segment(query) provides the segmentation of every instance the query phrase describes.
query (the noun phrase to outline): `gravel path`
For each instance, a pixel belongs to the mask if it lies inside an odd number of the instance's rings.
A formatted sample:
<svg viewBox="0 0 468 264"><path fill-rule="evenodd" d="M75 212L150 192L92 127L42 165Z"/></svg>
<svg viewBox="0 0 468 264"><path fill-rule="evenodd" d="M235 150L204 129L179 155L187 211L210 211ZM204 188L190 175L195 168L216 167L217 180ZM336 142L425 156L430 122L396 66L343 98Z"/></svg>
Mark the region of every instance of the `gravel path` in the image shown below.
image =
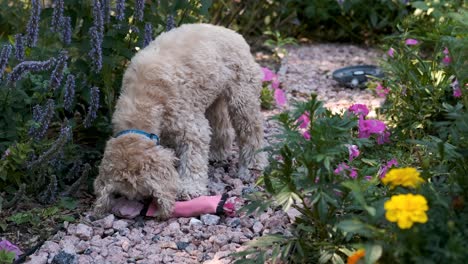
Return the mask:
<svg viewBox="0 0 468 264"><path fill-rule="evenodd" d="M160 222L150 219L122 220L111 215L97 221L88 216L73 224L64 223L64 228L43 244L41 248L28 258L27 263L149 263L231 263L232 259L228 254L241 250L244 243L264 234L273 233L289 233L287 229L296 215L294 211L286 212L269 210L257 216L221 217L214 215L204 215L198 218L181 218ZM381 56L375 51L350 45L330 44L290 47L288 59L283 61L280 71L280 78L289 100L304 100L312 92L318 94L318 98L326 102L326 106L335 111L339 111L355 103L363 103L373 108L380 105L382 100L373 96L369 91L341 88L331 77L331 72L341 67L357 64L375 64L375 58ZM255 189L254 182L258 172L253 172L254 177L248 183L235 178L237 158L234 153L230 163L211 166L209 174L211 181L210 190L212 194L228 191L231 196L239 196ZM278 126L267 119L280 111L277 109L264 112L265 122L265 138L270 141L272 135L278 132Z"/></svg>

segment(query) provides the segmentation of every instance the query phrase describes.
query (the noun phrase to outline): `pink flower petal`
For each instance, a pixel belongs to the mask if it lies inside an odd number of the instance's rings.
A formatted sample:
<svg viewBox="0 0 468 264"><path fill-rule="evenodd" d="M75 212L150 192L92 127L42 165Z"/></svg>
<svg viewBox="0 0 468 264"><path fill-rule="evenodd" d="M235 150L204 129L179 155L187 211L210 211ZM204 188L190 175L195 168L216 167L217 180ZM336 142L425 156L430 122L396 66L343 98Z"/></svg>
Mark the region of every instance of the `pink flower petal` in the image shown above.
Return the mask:
<svg viewBox="0 0 468 264"><path fill-rule="evenodd" d="M310 137L310 132L309 131L305 131L302 135L306 140L310 140L311 136Z"/></svg>
<svg viewBox="0 0 468 264"><path fill-rule="evenodd" d="M368 115L369 111L369 110L366 105L362 104L354 104L348 108L349 111L354 113L355 114L359 116L363 116L364 117Z"/></svg>
<svg viewBox="0 0 468 264"><path fill-rule="evenodd" d="M392 48L390 48L387 52L387 53L392 59L394 56L394 52L396 51Z"/></svg>
<svg viewBox="0 0 468 264"><path fill-rule="evenodd" d="M265 82L273 80L273 78L277 75L275 74L269 69L265 67L260 68L262 69L264 75L262 79L262 82Z"/></svg>
<svg viewBox="0 0 468 264"><path fill-rule="evenodd" d="M274 95L277 105L282 106L284 106L286 103L286 97L283 91L284 90L279 89L275 89L274 94Z"/></svg>
<svg viewBox="0 0 468 264"><path fill-rule="evenodd" d="M370 181L374 178L371 176L364 176L364 179L368 181Z"/></svg>
<svg viewBox="0 0 468 264"><path fill-rule="evenodd" d="M389 93L389 89L385 87L380 83L379 82L376 88L376 92L379 97L384 97Z"/></svg>
<svg viewBox="0 0 468 264"><path fill-rule="evenodd" d="M449 56L445 56L442 60L442 61L445 65L449 65L451 62L451 58Z"/></svg>
<svg viewBox="0 0 468 264"><path fill-rule="evenodd" d="M302 114L297 120L297 121L299 124L299 128L307 128L310 122L310 120L308 114L309 113L304 113L306 114Z"/></svg>
<svg viewBox="0 0 468 264"><path fill-rule="evenodd" d="M360 155L360 150L359 152L358 146L354 145L348 145L349 157L349 161L351 162L352 160Z"/></svg>
<svg viewBox="0 0 468 264"><path fill-rule="evenodd" d="M419 40L413 39L409 38L411 39L406 39L405 42L406 45L411 46L416 45L420 42L417 41Z"/></svg>
<svg viewBox="0 0 468 264"><path fill-rule="evenodd" d="M447 47L446 46L443 52L446 56L447 55L449 54L449 51Z"/></svg>

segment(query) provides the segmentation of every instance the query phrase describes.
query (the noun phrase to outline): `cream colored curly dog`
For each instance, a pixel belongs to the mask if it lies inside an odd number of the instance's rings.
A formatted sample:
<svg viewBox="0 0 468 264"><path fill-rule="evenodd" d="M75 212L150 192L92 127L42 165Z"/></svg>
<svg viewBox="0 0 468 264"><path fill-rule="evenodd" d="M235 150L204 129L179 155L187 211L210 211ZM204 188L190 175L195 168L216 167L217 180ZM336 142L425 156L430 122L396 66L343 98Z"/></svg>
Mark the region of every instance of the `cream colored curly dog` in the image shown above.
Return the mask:
<svg viewBox="0 0 468 264"><path fill-rule="evenodd" d="M232 126L235 130L240 151L238 174L242 179L249 176L248 168L256 162L263 163L265 158L256 153L263 143L263 121L260 111L259 97L261 86L261 69L252 58L249 47L242 36L226 28L205 24L192 24L182 26L160 35L149 45L134 56L123 77L122 89L112 120L114 132L119 134L107 142L103 159L94 185L97 196L94 213L101 215L110 209L114 195L119 194L137 200L153 197L157 199L164 218L169 216L176 198L187 199L207 194L209 157L215 160L223 160L229 152L233 139ZM151 134L159 135L161 145L157 144L156 136Z"/></svg>

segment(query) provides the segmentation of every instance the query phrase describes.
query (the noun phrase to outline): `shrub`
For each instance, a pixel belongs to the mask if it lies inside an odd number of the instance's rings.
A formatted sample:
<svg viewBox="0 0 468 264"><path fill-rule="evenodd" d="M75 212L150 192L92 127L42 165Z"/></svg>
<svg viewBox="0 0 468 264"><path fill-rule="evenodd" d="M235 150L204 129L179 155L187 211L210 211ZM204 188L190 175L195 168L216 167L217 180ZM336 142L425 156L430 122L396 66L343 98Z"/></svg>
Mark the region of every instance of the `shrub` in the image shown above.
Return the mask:
<svg viewBox="0 0 468 264"><path fill-rule="evenodd" d="M115 1L96 0L88 1L70 1L56 0L50 5L42 6L44 1L34 0L30 1L1 1L2 30L0 69L0 110L3 114L0 118L0 189L7 192L6 198L11 198L21 184L26 183L26 193L39 198L44 202L53 202L61 192L70 193L67 186L96 172L93 165L99 160L106 140L111 133L110 121L120 86L123 72L129 60L137 50L143 47L157 35L183 23L204 20L211 1L162 1L152 2L140 0L130 1L119 0Z"/></svg>
<svg viewBox="0 0 468 264"><path fill-rule="evenodd" d="M466 84L466 28L467 14L464 10L454 13L450 11L432 16L422 11L432 30L421 30L427 25L416 23L421 17L410 18L402 25L412 25L400 34L388 38L385 46L388 50L387 59L383 61L386 77L374 89L388 98L379 115L386 118L386 125L380 121L365 119L368 111L364 105L354 105L342 114L333 115L313 97L309 102L297 104L295 109L276 116L284 130L279 136L280 142L265 150L271 155L270 164L258 182L265 187L265 191L251 195L252 202L242 209L248 213L260 212L268 207L298 210L300 214L291 228L290 234L269 234L249 243L249 248L237 255L239 263L255 260L279 260L291 263L343 263L346 258L349 264L361 261L366 263L462 263L468 254L462 245L468 243L468 209L466 205L468 190L466 175L468 171L468 104Z"/></svg>

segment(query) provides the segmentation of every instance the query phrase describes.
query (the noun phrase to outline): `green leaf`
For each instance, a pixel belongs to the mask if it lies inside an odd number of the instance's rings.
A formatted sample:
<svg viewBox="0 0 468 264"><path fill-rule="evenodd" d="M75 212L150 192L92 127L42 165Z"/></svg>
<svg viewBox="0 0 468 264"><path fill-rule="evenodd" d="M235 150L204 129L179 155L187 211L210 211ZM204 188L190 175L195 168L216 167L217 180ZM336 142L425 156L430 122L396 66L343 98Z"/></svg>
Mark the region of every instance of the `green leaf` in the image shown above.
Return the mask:
<svg viewBox="0 0 468 264"><path fill-rule="evenodd" d="M366 252L364 260L365 262L365 264L373 264L377 262L378 261L382 254L382 246L378 245L366 245L365 248L365 252Z"/></svg>
<svg viewBox="0 0 468 264"><path fill-rule="evenodd" d="M70 197L65 197L60 199L59 206L65 209L72 210L76 209L78 204L77 200Z"/></svg>

